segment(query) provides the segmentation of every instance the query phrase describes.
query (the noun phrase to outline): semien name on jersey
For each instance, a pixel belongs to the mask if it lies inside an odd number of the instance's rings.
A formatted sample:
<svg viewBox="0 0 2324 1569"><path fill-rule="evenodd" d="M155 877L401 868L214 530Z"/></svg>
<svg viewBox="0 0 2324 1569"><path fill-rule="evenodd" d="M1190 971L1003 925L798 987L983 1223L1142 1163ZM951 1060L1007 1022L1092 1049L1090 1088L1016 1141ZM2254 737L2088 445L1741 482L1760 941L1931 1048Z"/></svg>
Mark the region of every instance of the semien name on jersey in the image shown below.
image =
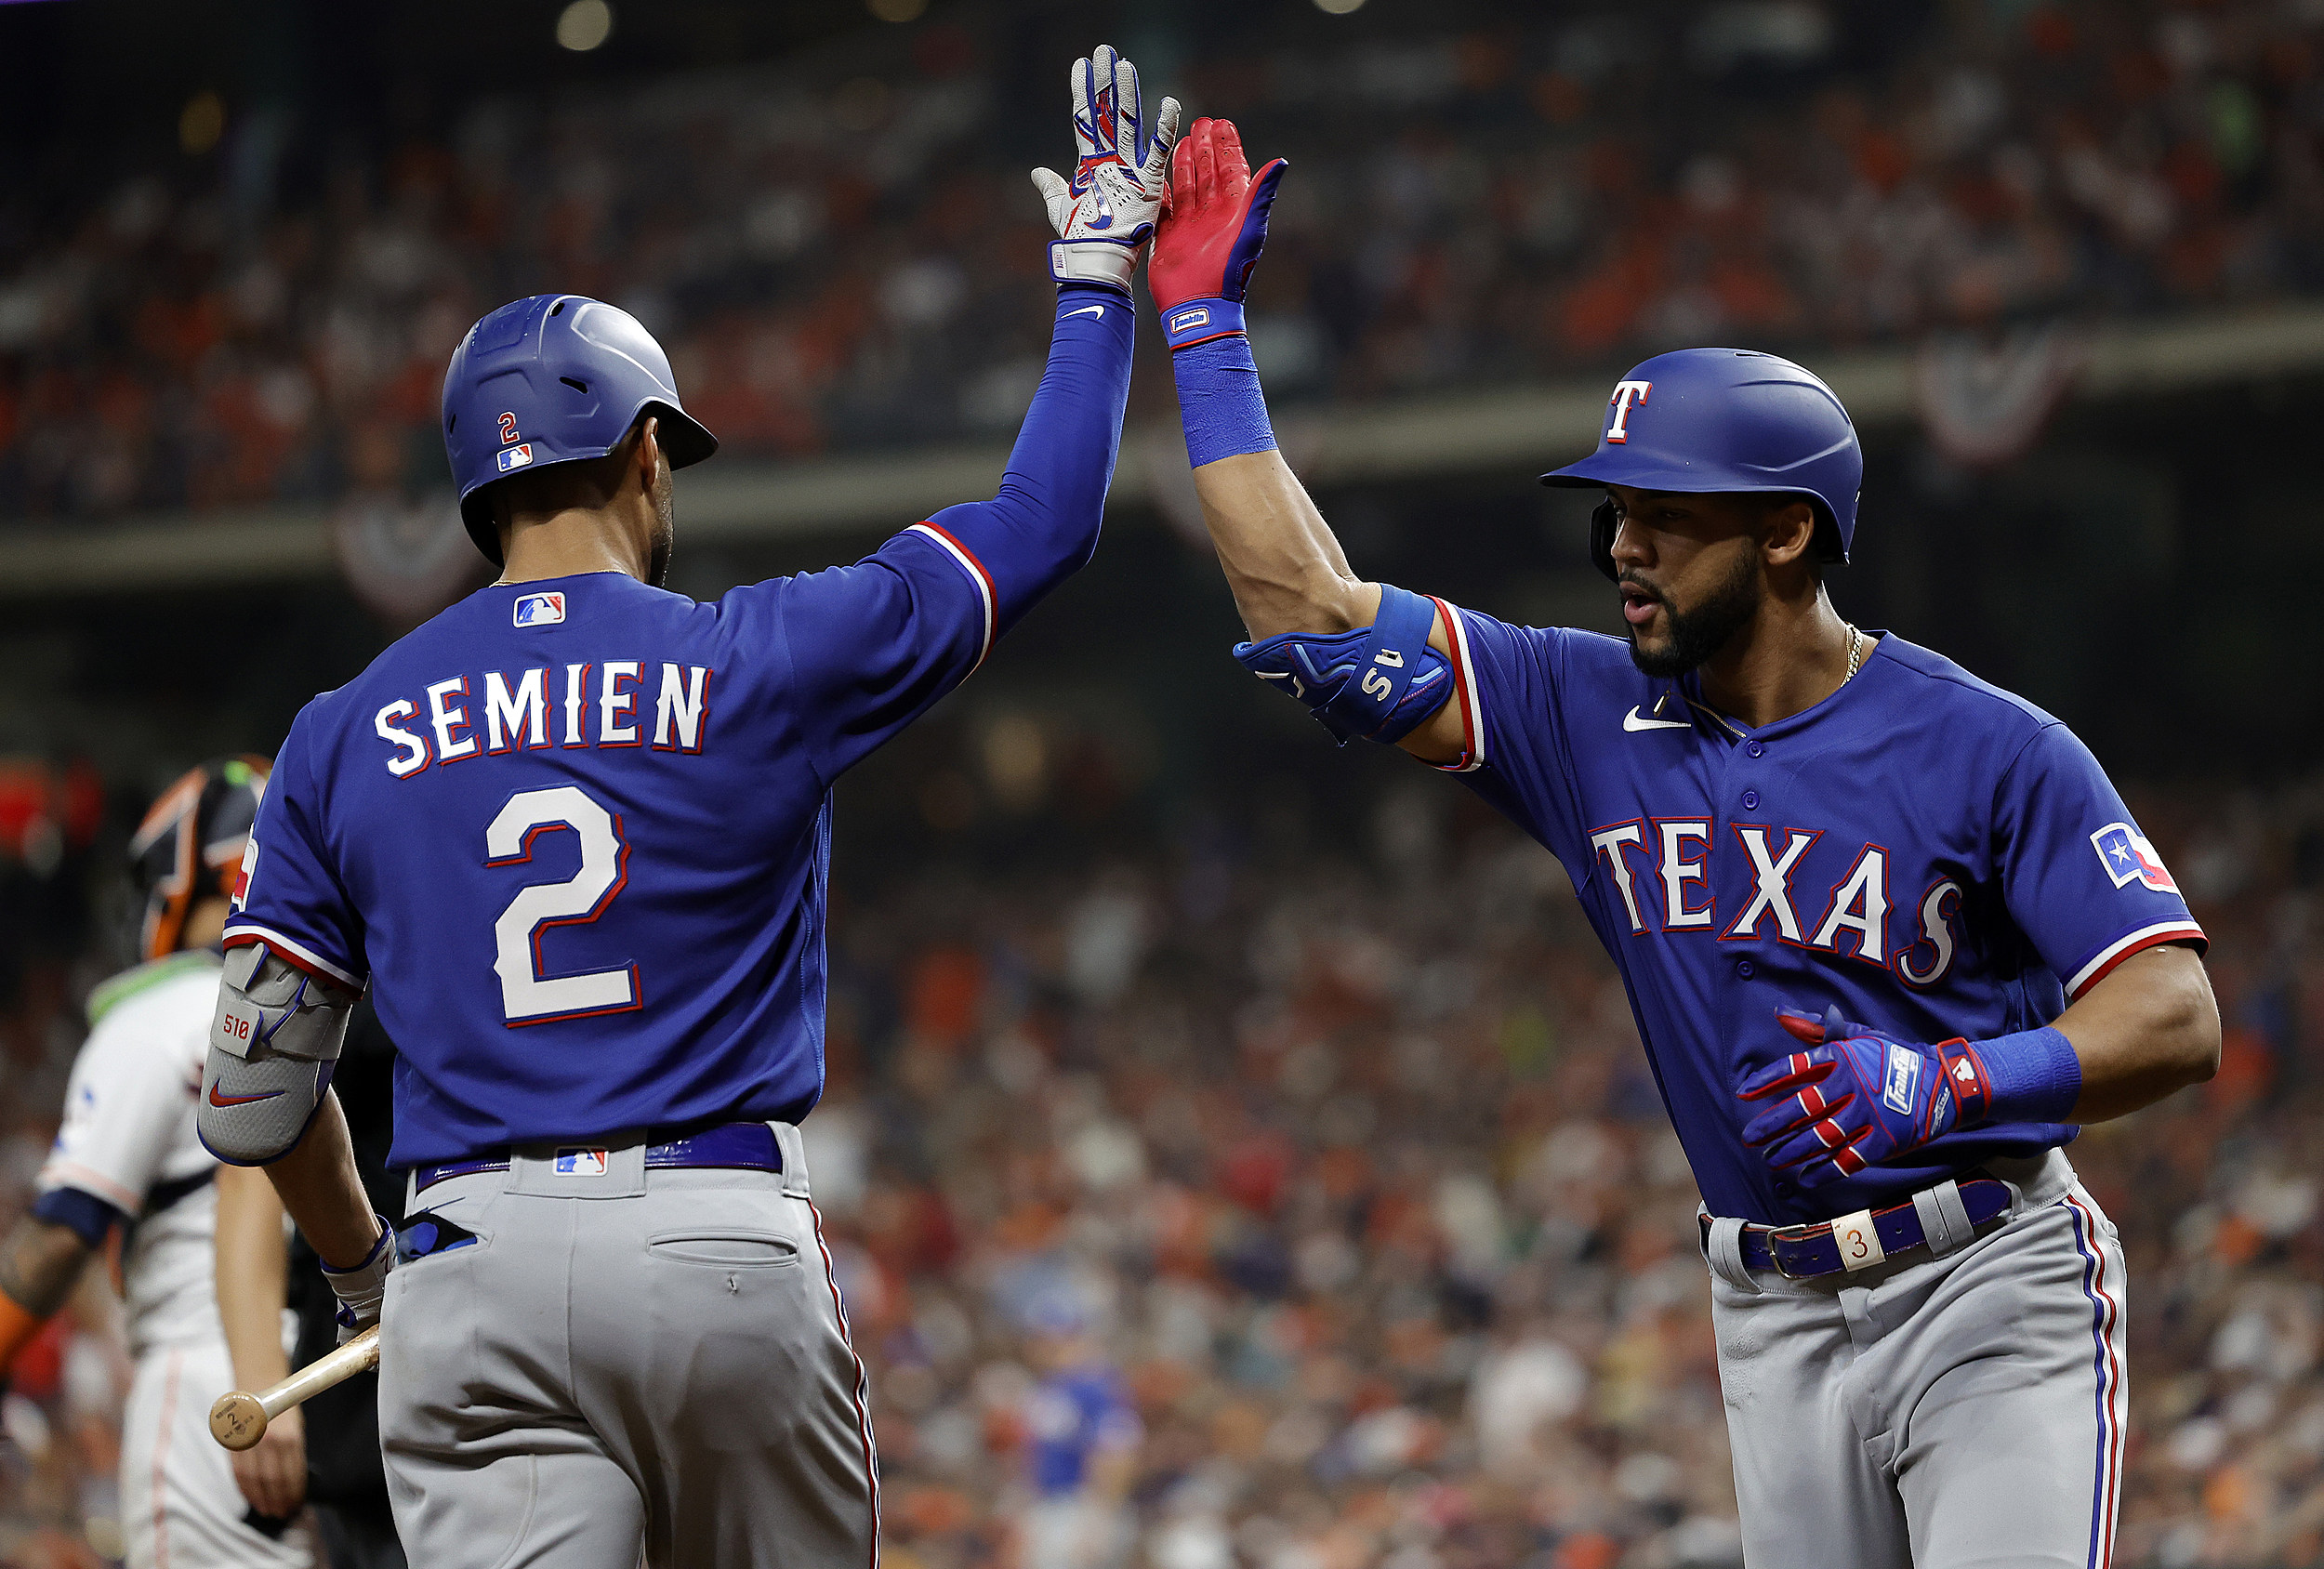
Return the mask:
<svg viewBox="0 0 2324 1569"><path fill-rule="evenodd" d="M547 666L516 672L488 671L474 679L465 674L429 684L420 699L400 698L377 709L374 730L389 746L384 767L397 779L413 777L430 766L478 757L551 747L640 747L691 754L701 752L708 713L709 666L665 662L654 662L628 659Z"/></svg>

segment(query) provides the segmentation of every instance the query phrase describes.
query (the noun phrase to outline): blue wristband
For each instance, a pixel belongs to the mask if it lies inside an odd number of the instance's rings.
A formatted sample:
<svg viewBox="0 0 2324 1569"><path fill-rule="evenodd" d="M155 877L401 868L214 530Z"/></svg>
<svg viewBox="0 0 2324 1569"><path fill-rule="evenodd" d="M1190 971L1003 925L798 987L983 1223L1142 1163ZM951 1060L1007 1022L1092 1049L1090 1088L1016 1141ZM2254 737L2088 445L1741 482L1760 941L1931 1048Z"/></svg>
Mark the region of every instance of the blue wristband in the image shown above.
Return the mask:
<svg viewBox="0 0 2324 1569"><path fill-rule="evenodd" d="M1248 337L1235 334L1191 347L1173 355L1173 366L1191 466L1198 468L1222 458L1277 448Z"/></svg>
<svg viewBox="0 0 2324 1569"><path fill-rule="evenodd" d="M1984 1062L1991 1090L1990 1105L1984 1121L2067 1123L2081 1092L2082 1074L2079 1057L2070 1042L2054 1027L2046 1027L1979 1042L1974 1048Z"/></svg>
<svg viewBox="0 0 2324 1569"><path fill-rule="evenodd" d="M1244 307L1240 302L1216 297L1189 300L1161 315L1167 341L1173 352L1215 339L1245 333Z"/></svg>

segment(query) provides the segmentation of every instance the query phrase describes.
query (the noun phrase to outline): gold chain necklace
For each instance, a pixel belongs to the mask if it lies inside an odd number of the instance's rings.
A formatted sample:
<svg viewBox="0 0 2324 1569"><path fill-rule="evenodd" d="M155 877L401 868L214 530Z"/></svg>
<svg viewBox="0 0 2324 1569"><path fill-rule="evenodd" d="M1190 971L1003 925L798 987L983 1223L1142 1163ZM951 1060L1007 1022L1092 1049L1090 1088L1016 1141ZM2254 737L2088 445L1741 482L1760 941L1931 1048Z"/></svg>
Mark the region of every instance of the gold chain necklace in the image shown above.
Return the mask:
<svg viewBox="0 0 2324 1569"><path fill-rule="evenodd" d="M1843 685L1859 671L1862 654L1862 634L1851 624L1843 623L1850 635L1850 652L1846 673L1843 677Z"/></svg>

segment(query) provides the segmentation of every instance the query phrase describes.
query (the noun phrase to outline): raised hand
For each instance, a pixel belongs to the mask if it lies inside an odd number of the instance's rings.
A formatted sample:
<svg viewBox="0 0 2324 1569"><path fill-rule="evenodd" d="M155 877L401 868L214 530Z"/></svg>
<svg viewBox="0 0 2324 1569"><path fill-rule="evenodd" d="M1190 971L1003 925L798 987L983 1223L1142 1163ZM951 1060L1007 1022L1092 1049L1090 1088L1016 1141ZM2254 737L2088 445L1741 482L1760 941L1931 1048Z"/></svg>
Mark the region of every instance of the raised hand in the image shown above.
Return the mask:
<svg viewBox="0 0 2324 1569"><path fill-rule="evenodd" d="M1170 204L1158 231L1148 280L1172 350L1243 331L1243 302L1248 277L1263 248L1271 206L1287 161L1273 159L1253 177L1234 123L1221 119L1198 119L1170 158Z"/></svg>
<svg viewBox="0 0 2324 1569"><path fill-rule="evenodd" d="M1152 237L1167 195L1171 147L1176 138L1180 107L1176 99L1166 96L1150 117L1145 113L1136 68L1109 46L1101 45L1089 59L1076 61L1070 71L1070 87L1077 160L1070 181L1046 167L1030 172L1058 238L1050 246L1050 270L1057 282L1094 283L1128 291L1139 254Z"/></svg>

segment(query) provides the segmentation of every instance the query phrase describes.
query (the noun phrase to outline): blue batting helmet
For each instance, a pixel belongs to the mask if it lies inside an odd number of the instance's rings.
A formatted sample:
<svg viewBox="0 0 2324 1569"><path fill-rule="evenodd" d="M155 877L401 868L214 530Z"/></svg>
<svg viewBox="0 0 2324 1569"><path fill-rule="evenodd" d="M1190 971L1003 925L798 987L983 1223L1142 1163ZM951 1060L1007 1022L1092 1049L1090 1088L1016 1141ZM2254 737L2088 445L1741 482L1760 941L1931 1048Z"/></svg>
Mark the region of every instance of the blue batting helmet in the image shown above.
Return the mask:
<svg viewBox="0 0 2324 1569"><path fill-rule="evenodd" d="M497 565L502 559L486 486L522 470L605 456L622 442L642 413L653 412L659 417L658 438L674 469L700 461L715 453L718 439L683 410L666 352L634 317L614 306L575 295L538 295L505 305L477 322L451 357L442 391L444 439L466 527L478 547Z"/></svg>
<svg viewBox="0 0 2324 1569"><path fill-rule="evenodd" d="M1658 355L1635 366L1615 388L1606 428L1592 456L1540 476L1545 485L1580 487L1617 484L1664 492L1792 494L1809 500L1817 515L1816 544L1820 559L1845 561L1852 542L1864 463L1857 437L1844 407L1821 378L1788 361L1758 351L1700 347ZM1617 575L1611 554L1616 524L1610 501L1593 512L1590 547L1591 561L1610 579Z"/></svg>

